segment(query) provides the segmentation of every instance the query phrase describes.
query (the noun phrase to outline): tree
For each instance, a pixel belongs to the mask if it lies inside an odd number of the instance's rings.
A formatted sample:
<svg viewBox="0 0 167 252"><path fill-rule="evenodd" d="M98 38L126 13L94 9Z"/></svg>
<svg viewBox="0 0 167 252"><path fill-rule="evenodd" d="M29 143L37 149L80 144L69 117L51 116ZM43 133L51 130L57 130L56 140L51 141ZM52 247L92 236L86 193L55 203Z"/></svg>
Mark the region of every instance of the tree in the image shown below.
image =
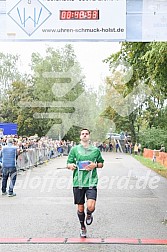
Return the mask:
<svg viewBox="0 0 167 252"><path fill-rule="evenodd" d="M167 147L167 143L166 130L157 128L152 128L150 129L146 129L142 132L140 132L140 141L143 148L155 149L159 150L160 149L162 144L164 145L166 151Z"/></svg>
<svg viewBox="0 0 167 252"><path fill-rule="evenodd" d="M97 95L93 90L88 90L85 86L82 70L71 45L67 45L63 48L55 50L49 47L46 51L46 55L42 56L38 53L33 53L32 58L31 67L32 71L31 75L18 75L20 81L14 81L5 88L7 88L6 93L1 102L1 119L6 122L9 121L17 123L20 135L33 135L37 132L39 136L48 135L49 137L60 138L65 137L78 139L77 129L88 127L93 131L95 126L95 120L98 114ZM74 134L75 128L76 130L76 134ZM15 71L17 74L17 67Z"/></svg>
<svg viewBox="0 0 167 252"><path fill-rule="evenodd" d="M33 134L36 128L36 126L34 123L33 117L34 109L25 108L21 106L21 104L28 101L32 101L33 97L32 96L32 88L25 83L23 82L13 82L7 92L7 95L3 100L1 112L1 116L2 116L4 122L13 122L18 124L18 134L21 135L29 135Z"/></svg>
<svg viewBox="0 0 167 252"><path fill-rule="evenodd" d="M122 100L132 94L134 90L143 85L143 90L146 95L143 101L139 102L143 95L142 88L139 89L139 93L134 100L133 105L134 110L129 113L126 123L129 119L129 128L134 139L135 142L139 136L140 131L147 127L151 128L155 126L158 120L163 121L163 119L160 120L161 115L161 111L165 108L166 90L167 89L166 82L166 56L165 47L166 43L131 43L123 42L121 48L121 50L117 53L112 55L105 60L106 63L109 63L109 66L113 75L106 80L106 85L109 86L111 91L107 92L106 99L110 101L112 96L112 103L119 103L117 96L122 95ZM109 112L109 116L113 119L117 125L122 124L122 119L125 121L125 119L116 116L116 111ZM120 75L116 71L122 68L126 76L121 79ZM117 90L117 94L114 101L113 91L113 87L115 94ZM124 109L121 102L119 108ZM162 52L159 59L159 54L160 50ZM124 84L121 86L122 82ZM132 68L132 71L129 70ZM123 69L122 64L124 67ZM148 92L147 94L146 89Z"/></svg>
<svg viewBox="0 0 167 252"><path fill-rule="evenodd" d="M74 126L79 127L93 127L92 115L96 113L96 94L86 90L84 82L84 77L82 73L82 70L71 45L65 45L64 48L55 50L52 48L47 48L45 57L34 53L32 55L32 69L34 73L34 86L33 84L34 92L34 104L31 105L39 108L38 119L38 126L37 130L41 132L44 136L46 134L51 137L57 138L61 138L66 135L69 130Z"/></svg>
<svg viewBox="0 0 167 252"><path fill-rule="evenodd" d="M18 55L14 56L16 55L0 53L0 97L1 99L4 97L5 93L10 87L12 83L12 82L20 80L21 75L18 70L17 65L18 65L19 57Z"/></svg>

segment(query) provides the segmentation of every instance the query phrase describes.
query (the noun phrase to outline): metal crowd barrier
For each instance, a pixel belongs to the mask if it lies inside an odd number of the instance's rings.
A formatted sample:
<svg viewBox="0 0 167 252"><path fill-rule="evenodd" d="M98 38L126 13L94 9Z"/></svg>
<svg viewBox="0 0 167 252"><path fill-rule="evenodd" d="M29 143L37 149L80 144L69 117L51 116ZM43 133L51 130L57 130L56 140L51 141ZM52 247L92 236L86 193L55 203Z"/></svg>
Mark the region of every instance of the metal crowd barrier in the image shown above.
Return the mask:
<svg viewBox="0 0 167 252"><path fill-rule="evenodd" d="M62 146L63 151L61 152L54 148L45 147L39 148L31 148L24 150L23 151L18 157L17 160L17 170L24 170L32 168L42 164L53 158L64 155L67 156L70 150L70 146L66 145Z"/></svg>
<svg viewBox="0 0 167 252"><path fill-rule="evenodd" d="M51 148L47 148L48 147L44 148L32 148L24 150L18 157L17 160L17 170L24 170L29 169L33 167L35 167L42 164L52 158L58 156L58 154L56 149L52 150L52 156L51 153Z"/></svg>

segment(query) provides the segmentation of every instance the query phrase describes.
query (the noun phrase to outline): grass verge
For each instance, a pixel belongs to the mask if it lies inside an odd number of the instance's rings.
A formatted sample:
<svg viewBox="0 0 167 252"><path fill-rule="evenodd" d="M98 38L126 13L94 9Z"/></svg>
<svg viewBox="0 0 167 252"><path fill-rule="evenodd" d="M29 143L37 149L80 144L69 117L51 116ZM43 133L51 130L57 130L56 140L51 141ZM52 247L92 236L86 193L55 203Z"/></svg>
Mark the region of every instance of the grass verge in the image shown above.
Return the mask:
<svg viewBox="0 0 167 252"><path fill-rule="evenodd" d="M167 178L167 167L164 166L157 162L154 162L150 159L146 158L142 156L133 155L134 158L137 159L140 163L156 172L162 176L166 178Z"/></svg>

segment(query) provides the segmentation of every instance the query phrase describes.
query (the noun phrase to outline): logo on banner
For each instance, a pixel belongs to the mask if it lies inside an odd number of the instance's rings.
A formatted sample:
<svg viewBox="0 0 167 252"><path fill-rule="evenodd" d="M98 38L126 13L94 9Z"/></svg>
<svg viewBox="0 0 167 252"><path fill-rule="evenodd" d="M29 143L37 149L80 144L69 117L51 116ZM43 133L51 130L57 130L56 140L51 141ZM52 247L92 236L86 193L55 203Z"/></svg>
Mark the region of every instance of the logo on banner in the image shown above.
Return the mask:
<svg viewBox="0 0 167 252"><path fill-rule="evenodd" d="M21 0L7 13L18 26L29 36L30 36L47 20L52 14L40 1L36 0Z"/></svg>

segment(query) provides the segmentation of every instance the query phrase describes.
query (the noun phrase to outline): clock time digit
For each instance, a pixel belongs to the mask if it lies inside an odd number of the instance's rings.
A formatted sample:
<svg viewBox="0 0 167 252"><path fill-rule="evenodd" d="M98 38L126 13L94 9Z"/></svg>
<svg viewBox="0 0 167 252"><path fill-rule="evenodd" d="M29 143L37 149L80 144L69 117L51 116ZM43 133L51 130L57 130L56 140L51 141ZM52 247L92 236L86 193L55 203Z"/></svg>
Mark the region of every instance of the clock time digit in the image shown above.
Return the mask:
<svg viewBox="0 0 167 252"><path fill-rule="evenodd" d="M67 11L66 19L67 17L67 19L71 19L71 16L72 12L71 11Z"/></svg>
<svg viewBox="0 0 167 252"><path fill-rule="evenodd" d="M61 11L60 19L64 19L62 20L66 19L66 13L68 12L64 11Z"/></svg>
<svg viewBox="0 0 167 252"><path fill-rule="evenodd" d="M98 12L99 11L96 10L92 11L92 19L98 19Z"/></svg>
<svg viewBox="0 0 167 252"><path fill-rule="evenodd" d="M79 19L83 19L85 16L85 11L80 11L79 14Z"/></svg>
<svg viewBox="0 0 167 252"><path fill-rule="evenodd" d="M87 19L91 19L92 13L91 9L90 11L89 9L86 13L87 13L86 17L87 15Z"/></svg>
<svg viewBox="0 0 167 252"><path fill-rule="evenodd" d="M79 11L75 11L74 13L74 17L75 19L79 19Z"/></svg>

